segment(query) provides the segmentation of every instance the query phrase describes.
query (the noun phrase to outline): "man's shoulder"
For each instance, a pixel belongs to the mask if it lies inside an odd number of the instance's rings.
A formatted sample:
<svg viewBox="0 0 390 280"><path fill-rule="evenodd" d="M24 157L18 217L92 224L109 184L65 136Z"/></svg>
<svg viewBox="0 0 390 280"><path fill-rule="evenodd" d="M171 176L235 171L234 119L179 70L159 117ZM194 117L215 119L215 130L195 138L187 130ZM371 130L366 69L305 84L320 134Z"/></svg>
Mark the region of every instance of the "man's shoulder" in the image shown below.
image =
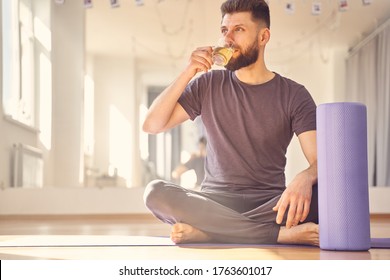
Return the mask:
<svg viewBox="0 0 390 280"><path fill-rule="evenodd" d="M283 91L283 93L287 93L292 97L300 96L301 97L306 96L310 96L310 94L306 87L302 84L290 78L274 73L276 74L277 84L279 85L279 89Z"/></svg>
<svg viewBox="0 0 390 280"><path fill-rule="evenodd" d="M304 87L304 85L292 79L285 76L283 76L275 72L275 79L279 79L280 82L287 84L291 86L298 87Z"/></svg>

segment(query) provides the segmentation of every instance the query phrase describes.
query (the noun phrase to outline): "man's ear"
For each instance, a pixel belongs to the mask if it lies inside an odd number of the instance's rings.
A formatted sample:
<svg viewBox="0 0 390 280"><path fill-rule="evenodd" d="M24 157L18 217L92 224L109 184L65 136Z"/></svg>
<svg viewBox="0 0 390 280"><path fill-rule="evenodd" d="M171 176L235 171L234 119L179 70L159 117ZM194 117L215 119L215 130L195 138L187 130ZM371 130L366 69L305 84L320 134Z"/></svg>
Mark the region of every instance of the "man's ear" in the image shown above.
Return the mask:
<svg viewBox="0 0 390 280"><path fill-rule="evenodd" d="M260 30L259 35L259 41L261 45L263 45L267 44L270 39L270 30L268 28L264 28Z"/></svg>

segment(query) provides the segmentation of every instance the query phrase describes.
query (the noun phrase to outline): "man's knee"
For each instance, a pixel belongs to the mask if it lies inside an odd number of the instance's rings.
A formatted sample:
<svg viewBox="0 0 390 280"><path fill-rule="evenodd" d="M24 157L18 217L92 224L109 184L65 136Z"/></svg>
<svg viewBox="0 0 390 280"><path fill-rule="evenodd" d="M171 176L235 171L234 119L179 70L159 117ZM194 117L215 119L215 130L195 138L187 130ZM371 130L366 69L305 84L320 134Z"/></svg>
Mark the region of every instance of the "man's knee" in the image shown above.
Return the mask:
<svg viewBox="0 0 390 280"><path fill-rule="evenodd" d="M166 182L162 180L153 180L146 186L143 197L145 205L149 208L153 205L161 200L163 196L164 189L166 189Z"/></svg>

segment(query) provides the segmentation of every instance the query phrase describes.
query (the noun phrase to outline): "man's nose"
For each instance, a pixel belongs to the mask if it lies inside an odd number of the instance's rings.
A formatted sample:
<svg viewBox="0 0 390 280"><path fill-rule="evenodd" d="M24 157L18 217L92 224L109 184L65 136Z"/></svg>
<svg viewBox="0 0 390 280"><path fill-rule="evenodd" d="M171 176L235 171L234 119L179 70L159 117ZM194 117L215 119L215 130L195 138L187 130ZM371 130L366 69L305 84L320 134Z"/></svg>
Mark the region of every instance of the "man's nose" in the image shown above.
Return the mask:
<svg viewBox="0 0 390 280"><path fill-rule="evenodd" d="M227 32L224 37L224 39L225 45L232 46L234 41L233 35L232 32Z"/></svg>

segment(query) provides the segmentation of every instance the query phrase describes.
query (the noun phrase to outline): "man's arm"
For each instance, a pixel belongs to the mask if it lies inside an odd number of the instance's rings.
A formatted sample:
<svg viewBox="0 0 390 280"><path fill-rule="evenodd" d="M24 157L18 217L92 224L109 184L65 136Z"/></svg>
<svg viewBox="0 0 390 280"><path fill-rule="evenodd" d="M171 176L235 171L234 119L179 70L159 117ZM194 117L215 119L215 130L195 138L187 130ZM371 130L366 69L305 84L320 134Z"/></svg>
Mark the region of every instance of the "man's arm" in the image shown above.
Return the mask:
<svg viewBox="0 0 390 280"><path fill-rule="evenodd" d="M308 168L297 174L290 184L289 184L276 205L273 210L278 212L276 219L277 224L281 224L287 208L288 208L288 212L286 224L286 227L289 228L296 225L300 222L304 221L309 213L312 193L312 187L317 181L317 158L316 135L316 131L308 131L300 134L298 137L302 150L309 164Z"/></svg>
<svg viewBox="0 0 390 280"><path fill-rule="evenodd" d="M187 113L177 101L192 78L199 72L203 71L207 72L211 68L212 62L211 58L212 50L210 46L197 49L193 52L186 68L173 83L164 90L153 102L149 109L145 120L143 124L143 130L148 133L156 134L167 130L189 119L189 115Z"/></svg>

